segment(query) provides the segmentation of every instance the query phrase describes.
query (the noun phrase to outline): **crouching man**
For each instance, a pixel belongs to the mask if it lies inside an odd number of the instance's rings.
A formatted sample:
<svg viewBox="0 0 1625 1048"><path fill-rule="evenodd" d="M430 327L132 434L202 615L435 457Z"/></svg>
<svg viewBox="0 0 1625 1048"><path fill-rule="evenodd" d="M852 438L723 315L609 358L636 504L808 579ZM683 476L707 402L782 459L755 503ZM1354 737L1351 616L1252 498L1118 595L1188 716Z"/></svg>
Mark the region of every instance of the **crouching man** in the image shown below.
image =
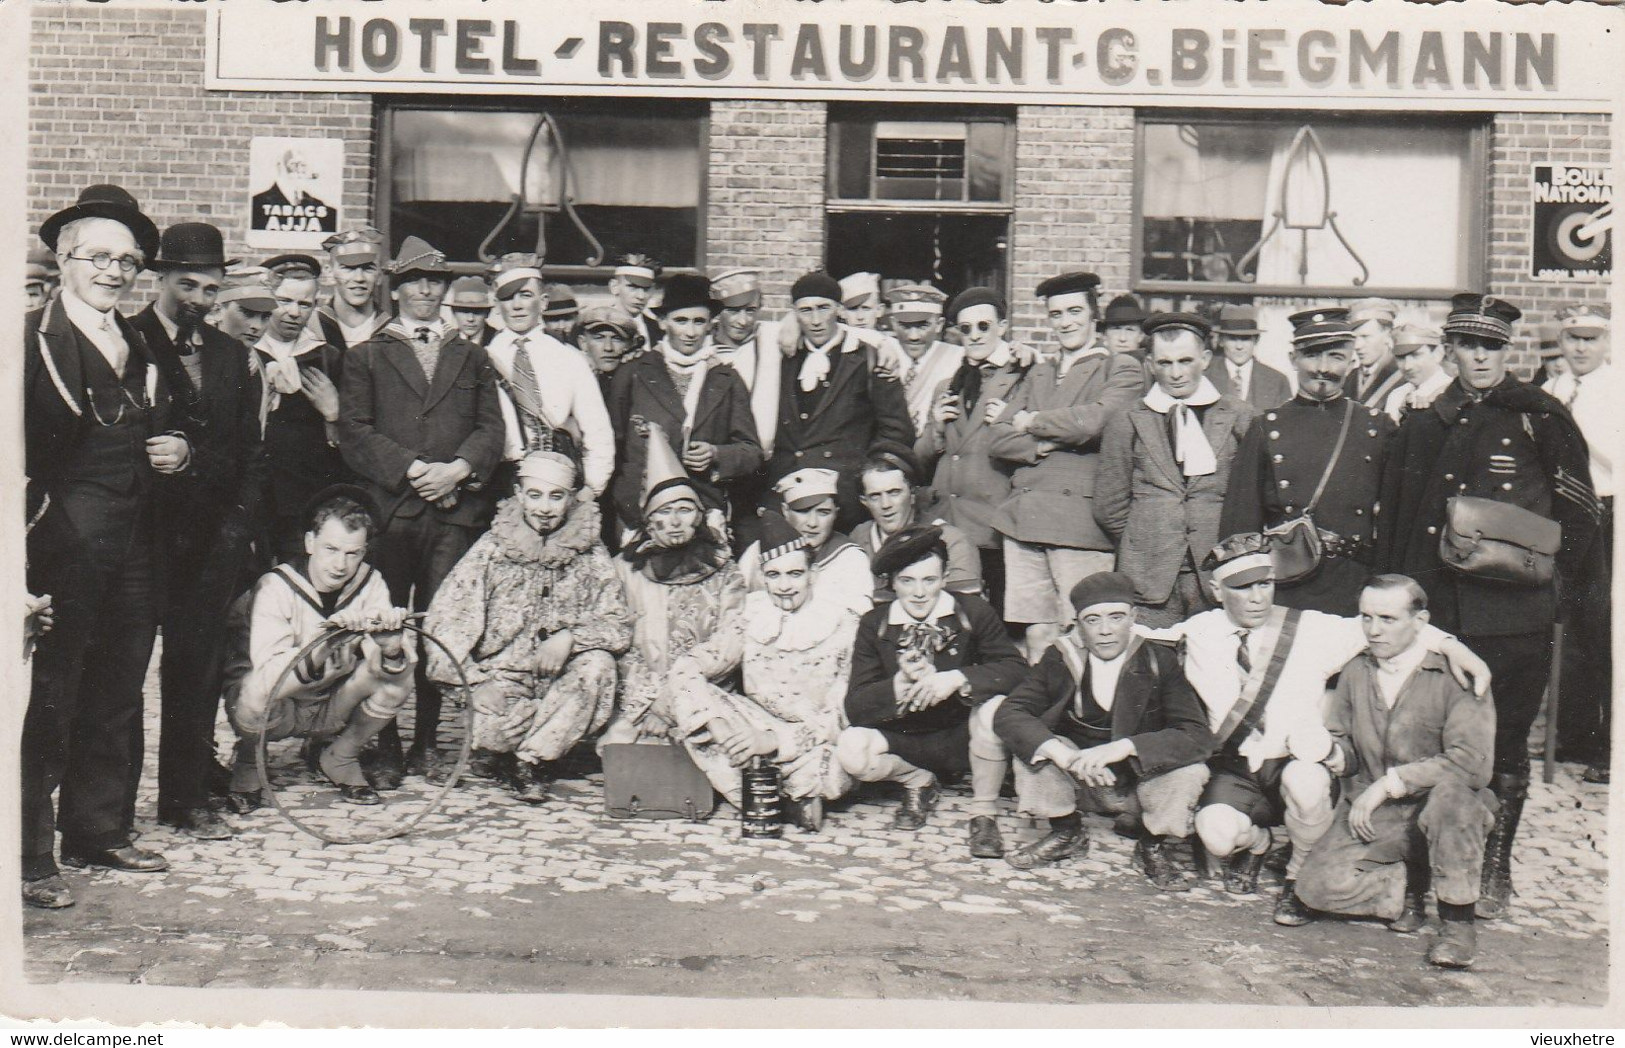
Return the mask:
<svg viewBox="0 0 1625 1048"><path fill-rule="evenodd" d="M526 804L546 802L553 764L581 740L602 730L611 718L616 690L616 656L628 650L633 630L622 588L601 541L599 511L590 488L582 499L580 473L573 459L551 450L530 451L517 465L517 492L500 504L490 530L479 538L448 575L431 602L425 628L445 645L450 657L435 644L429 652L428 677L442 687L455 687L460 679L452 659L462 663L473 690L473 773L502 780Z"/></svg>
<svg viewBox="0 0 1625 1048"><path fill-rule="evenodd" d="M381 801L362 773L359 752L412 696L415 652L401 637L407 609L392 607L383 577L363 560L377 526L368 498L358 487L337 484L314 499L304 539L305 554L269 572L232 607L224 699L229 719L239 738L227 803L236 814L246 814L266 803L254 753L261 734L268 742L295 737L309 739L319 768L349 803L373 805ZM289 662L331 625L362 632L337 632L288 669ZM285 679L280 695L271 693Z"/></svg>
<svg viewBox="0 0 1625 1048"><path fill-rule="evenodd" d="M1194 829L1193 812L1210 774L1205 763L1214 746L1205 709L1185 677L1173 649L1135 637L1135 584L1126 574L1102 571L1077 582L1070 592L1077 628L1062 635L1047 649L1025 684L978 709L972 721L979 745L1000 744L1015 754L1016 787L1022 811L1049 818L1050 833L1007 857L1018 869L1030 869L1084 854L1089 843L1079 815L1079 793L1091 811L1138 814L1145 830L1134 851L1137 863L1159 890L1186 891L1195 885L1195 875L1179 858Z"/></svg>
<svg viewBox="0 0 1625 1048"><path fill-rule="evenodd" d="M1335 914L1386 919L1397 932L1419 932L1425 921L1425 896L1430 875L1442 923L1441 935L1429 951L1427 960L1439 967L1458 969L1471 966L1477 942L1474 918L1486 843L1495 803L1489 790L1495 729L1495 706L1454 680L1444 659L1422 643L1421 631L1428 621L1426 594L1414 580L1399 574L1374 577L1359 596L1361 620L1368 647L1343 668L1326 719L1335 746L1327 764L1352 787L1338 807L1332 829L1315 845L1298 877L1297 895L1310 908Z"/></svg>
<svg viewBox="0 0 1625 1048"><path fill-rule="evenodd" d="M897 597L870 610L860 622L853 654L851 682L844 704L850 725L838 738L837 755L845 772L862 781L893 781L904 786L904 798L893 819L896 828L912 831L922 828L938 797L938 775L972 773L974 801L984 802L985 810L973 807L971 825L972 855L996 857L1004 851L992 816L1006 766L998 762L990 778L969 764L969 715L976 705L1013 688L1025 678L1028 665L1007 634L999 615L979 596L947 591L950 556L941 527L908 525L890 537L873 557L872 570Z"/></svg>

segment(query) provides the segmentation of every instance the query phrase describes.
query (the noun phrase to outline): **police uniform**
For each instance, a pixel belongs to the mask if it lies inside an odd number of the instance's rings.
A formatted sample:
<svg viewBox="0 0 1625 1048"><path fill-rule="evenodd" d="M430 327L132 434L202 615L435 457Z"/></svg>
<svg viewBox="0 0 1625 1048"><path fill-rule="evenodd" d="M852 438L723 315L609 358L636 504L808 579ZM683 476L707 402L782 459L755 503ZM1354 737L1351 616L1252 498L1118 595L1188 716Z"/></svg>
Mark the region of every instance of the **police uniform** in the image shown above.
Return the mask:
<svg viewBox="0 0 1625 1048"><path fill-rule="evenodd" d="M1318 572L1302 582L1277 585L1276 601L1283 606L1346 616L1358 614L1358 594L1371 573L1377 495L1386 446L1396 427L1384 413L1341 396L1325 403L1301 394L1266 412L1244 437L1232 465L1219 532L1221 536L1260 531L1307 512L1347 419L1347 435L1311 516L1323 539L1323 559ZM1310 310L1293 316L1295 345L1305 349L1347 341L1350 336L1343 309Z"/></svg>
<svg viewBox="0 0 1625 1048"><path fill-rule="evenodd" d="M1571 416L1555 398L1509 374L1487 391L1470 390L1460 379L1439 395L1428 409L1410 413L1399 428L1384 466L1380 494L1385 516L1378 537L1378 566L1413 577L1426 589L1433 623L1454 633L1490 666L1497 717L1493 787L1501 802L1486 861L1480 915L1499 913L1510 893L1510 850L1528 781L1527 737L1540 707L1552 663L1551 627L1558 613L1558 588L1485 580L1457 572L1443 563L1439 552L1449 499L1465 495L1513 504L1561 524L1562 540L1556 564L1562 588L1569 591L1593 569L1602 510L1591 485L1587 446ZM1444 331L1506 346L1520 311L1503 301L1473 294L1456 295Z"/></svg>

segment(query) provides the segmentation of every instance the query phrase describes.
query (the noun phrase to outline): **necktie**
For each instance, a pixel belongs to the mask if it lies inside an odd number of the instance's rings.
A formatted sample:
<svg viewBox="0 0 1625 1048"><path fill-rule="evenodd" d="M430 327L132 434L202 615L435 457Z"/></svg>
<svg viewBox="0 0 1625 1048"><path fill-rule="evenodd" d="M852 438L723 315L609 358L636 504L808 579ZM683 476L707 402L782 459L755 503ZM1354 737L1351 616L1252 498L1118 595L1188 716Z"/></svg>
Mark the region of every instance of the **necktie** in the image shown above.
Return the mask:
<svg viewBox="0 0 1625 1048"><path fill-rule="evenodd" d="M1080 723L1085 723L1085 713L1084 700L1086 695L1092 698L1092 676L1090 663L1086 655L1084 659L1083 671L1074 700L1075 719Z"/></svg>
<svg viewBox="0 0 1625 1048"><path fill-rule="evenodd" d="M1247 628L1237 630L1238 645L1236 655L1236 659L1243 683L1249 678L1252 671L1252 664L1248 647L1248 639L1250 632Z"/></svg>
<svg viewBox="0 0 1625 1048"><path fill-rule="evenodd" d="M1577 375L1573 375L1573 381L1570 392L1564 402L1565 406L1572 409L1578 397L1581 387L1581 376Z"/></svg>
<svg viewBox="0 0 1625 1048"><path fill-rule="evenodd" d="M516 406L533 421L525 426L526 431L533 431L543 420L539 382L527 348L528 337L520 336L515 339L512 373L512 391ZM532 440L527 440L527 445L532 444Z"/></svg>
<svg viewBox="0 0 1625 1048"><path fill-rule="evenodd" d="M113 318L113 313L104 314L102 326L103 333L109 345L113 350L113 356L110 362L115 372L121 379L124 375L128 359L128 346Z"/></svg>
<svg viewBox="0 0 1625 1048"><path fill-rule="evenodd" d="M415 331L413 346L415 354L427 380L432 383L437 363L438 350L433 344L433 329L426 327L417 327Z"/></svg>
<svg viewBox="0 0 1625 1048"><path fill-rule="evenodd" d="M1237 398L1245 400L1248 392L1246 384L1247 374L1243 367L1232 365L1230 369L1234 394Z"/></svg>

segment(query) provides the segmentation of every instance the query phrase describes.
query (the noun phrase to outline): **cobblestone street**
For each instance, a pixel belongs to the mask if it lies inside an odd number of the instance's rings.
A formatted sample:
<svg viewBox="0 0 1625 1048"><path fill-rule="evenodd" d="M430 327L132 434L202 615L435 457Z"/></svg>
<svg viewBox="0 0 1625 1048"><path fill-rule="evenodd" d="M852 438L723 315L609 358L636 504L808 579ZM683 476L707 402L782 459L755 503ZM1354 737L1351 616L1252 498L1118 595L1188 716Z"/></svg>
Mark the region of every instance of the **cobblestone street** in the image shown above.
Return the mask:
<svg viewBox="0 0 1625 1048"><path fill-rule="evenodd" d="M1400 937L1379 924L1330 921L1290 930L1269 920L1280 875L1269 871L1261 895L1238 899L1211 882L1182 897L1158 892L1130 864L1132 845L1095 820L1088 856L1068 865L1029 872L968 856L964 838L966 790L950 789L928 829L909 837L891 831L892 795L877 790L831 812L821 835L787 828L783 841L741 841L737 814L724 807L705 823L612 820L602 813L601 781L583 761L544 807L528 809L489 783L465 784L409 838L365 846L323 846L266 809L233 821L240 831L231 842L195 842L153 822L155 700L148 696L148 767L140 807L141 843L161 850L173 864L168 875L68 872L80 904L64 912L25 911L27 972L32 980L226 987L290 987L753 996L917 998L1064 1003L1198 1002L1276 1005L1601 1005L1607 986L1605 787L1582 785L1575 765L1563 765L1553 786L1534 780L1515 856L1518 894L1509 920L1483 925L1478 963L1470 973L1443 973L1423 960L1432 932ZM284 803L322 822L382 825L419 810L433 791L416 777L374 810L327 804L331 792L309 780L292 742L271 750ZM1007 844L1039 833L1026 819L1002 817Z"/></svg>

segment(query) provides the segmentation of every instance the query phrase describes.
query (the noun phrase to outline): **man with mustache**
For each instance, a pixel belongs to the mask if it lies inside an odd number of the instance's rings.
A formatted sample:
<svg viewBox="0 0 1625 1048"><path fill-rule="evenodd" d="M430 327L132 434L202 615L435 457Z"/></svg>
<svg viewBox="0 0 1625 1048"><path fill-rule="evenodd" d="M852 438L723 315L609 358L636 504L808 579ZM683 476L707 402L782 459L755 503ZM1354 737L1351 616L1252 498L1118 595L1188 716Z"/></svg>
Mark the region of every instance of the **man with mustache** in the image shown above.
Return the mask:
<svg viewBox="0 0 1625 1048"><path fill-rule="evenodd" d="M417 237L408 236L388 269L399 312L387 327L345 357L339 429L342 454L379 506L383 520L375 558L397 605L427 609L441 582L490 520L496 498L491 482L502 453L504 432L493 369L485 349L460 337L439 313L451 279L444 255ZM438 689L425 675L421 658L418 665L415 730L411 754L403 770L398 730L392 722L379 733L380 759L376 785L398 784L401 770L431 773L439 763L436 742L441 703Z"/></svg>
<svg viewBox="0 0 1625 1048"><path fill-rule="evenodd" d="M209 806L210 793L227 793L226 771L215 760L214 735L224 672L226 614L231 602L251 584L250 547L260 528L267 474L258 421L262 390L245 345L204 322L220 290L226 265L220 230L206 223L181 223L165 230L151 268L158 273L158 297L132 321L149 344L170 351L159 358L180 363L168 376L178 405L193 423L196 484L162 503L160 532L167 579L162 624L164 639L160 667L162 707L159 747L158 819L200 839L224 839L232 830Z"/></svg>
<svg viewBox="0 0 1625 1048"><path fill-rule="evenodd" d="M1276 603L1345 617L1357 613L1359 594L1371 572L1377 491L1386 448L1395 426L1385 413L1347 398L1343 382L1354 363L1354 334L1343 308L1323 308L1293 314L1292 364L1298 376L1298 392L1292 399L1268 409L1244 437L1232 463L1218 535L1258 532L1308 513L1321 535L1322 557L1319 569L1297 582L1277 581Z"/></svg>

